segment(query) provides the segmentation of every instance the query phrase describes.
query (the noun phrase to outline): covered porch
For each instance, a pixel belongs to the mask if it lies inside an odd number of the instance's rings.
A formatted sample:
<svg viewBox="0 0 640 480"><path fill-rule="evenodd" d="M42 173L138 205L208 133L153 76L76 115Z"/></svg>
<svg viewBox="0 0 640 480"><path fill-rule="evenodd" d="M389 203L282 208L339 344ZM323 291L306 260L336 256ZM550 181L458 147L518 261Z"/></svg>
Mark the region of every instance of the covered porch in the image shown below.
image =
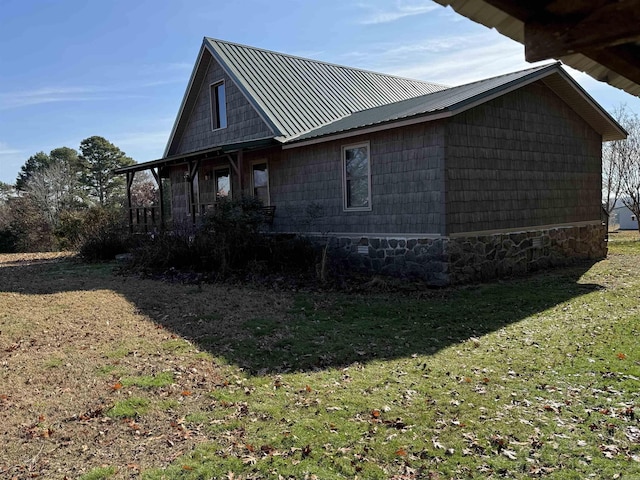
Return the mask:
<svg viewBox="0 0 640 480"><path fill-rule="evenodd" d="M252 195L261 199L264 205L265 223L272 224L276 207L270 204L268 190L268 161L256 162L255 157L264 153L265 157L276 148L277 143L272 139L261 139L230 145L216 147L185 154L175 155L118 169L114 173L126 175L126 210L129 233L150 233L174 229L180 227L192 227L198 224L206 214L214 210L221 201L227 199L238 199L245 195ZM148 172L154 181L156 190L152 204L142 205L135 201L134 182L144 172ZM250 155L253 160L247 163L246 154Z"/></svg>

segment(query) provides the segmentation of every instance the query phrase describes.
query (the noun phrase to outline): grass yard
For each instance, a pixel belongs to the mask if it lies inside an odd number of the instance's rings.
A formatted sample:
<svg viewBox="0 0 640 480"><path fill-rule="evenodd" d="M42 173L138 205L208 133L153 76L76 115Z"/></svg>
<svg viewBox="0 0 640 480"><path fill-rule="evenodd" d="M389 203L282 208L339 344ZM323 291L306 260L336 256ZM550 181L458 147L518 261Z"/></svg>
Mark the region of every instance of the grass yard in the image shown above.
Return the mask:
<svg viewBox="0 0 640 480"><path fill-rule="evenodd" d="M465 479L469 478L640 479L640 242L635 234L611 234L609 259L590 266L563 269L529 278L443 290L397 291L397 283L380 281L371 295L271 291L216 285L179 285L112 275L112 265L85 265L64 254L0 255L0 479L251 479L256 478Z"/></svg>

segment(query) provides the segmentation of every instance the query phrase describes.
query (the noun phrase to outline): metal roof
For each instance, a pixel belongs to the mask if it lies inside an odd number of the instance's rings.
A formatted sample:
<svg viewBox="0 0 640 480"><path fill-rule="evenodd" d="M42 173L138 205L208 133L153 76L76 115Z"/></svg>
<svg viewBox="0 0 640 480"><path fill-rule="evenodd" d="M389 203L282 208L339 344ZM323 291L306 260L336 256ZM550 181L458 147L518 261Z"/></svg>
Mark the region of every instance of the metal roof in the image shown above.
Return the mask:
<svg viewBox="0 0 640 480"><path fill-rule="evenodd" d="M570 26L579 24L580 15L555 18L552 12L545 10L548 6L571 13L573 8L596 11L605 4L612 4L616 8L628 9L628 22L632 22L631 28L635 28L637 35L637 2L593 2L589 0L578 2L559 1L553 2L523 2L516 0L505 1L485 0L433 0L438 4L451 7L458 13L489 28L494 28L502 34L520 43L527 45L525 35L526 26L524 19L538 15L543 11L547 22L561 20L566 24L563 28L571 30ZM635 96L640 96L640 92L638 52L640 51L640 42L628 42L624 45L615 43L610 45L603 41L599 43L595 40L584 53L567 51L563 54L542 57L558 59L565 64L588 74L597 80L606 82ZM624 32L630 28L622 22L600 22L593 22L591 30L608 33L608 30L619 28ZM561 36L547 33L548 37L557 41ZM537 38L535 43L542 43Z"/></svg>
<svg viewBox="0 0 640 480"><path fill-rule="evenodd" d="M541 80L576 111L597 131L602 134L605 141L625 138L626 134L613 118L605 111L574 81L564 71L558 63L535 67L451 88L426 95L358 112L329 124L289 140L293 143L348 131L417 117L432 116L439 114L437 118L457 114L462 111L532 82ZM423 117L421 121L429 120Z"/></svg>
<svg viewBox="0 0 640 480"><path fill-rule="evenodd" d="M536 67L455 87L404 78L307 59L205 37L164 154L164 158L150 163L176 160L226 147L222 145L185 155L175 155L175 145L184 129L211 60L215 59L231 78L273 132L271 139L292 148L311 142L324 141L325 137L338 135L347 136L363 133L367 127L394 128L405 122L427 121L455 114L534 81L542 81L589 123L606 141L625 138L626 133L619 124L582 89L558 64Z"/></svg>
<svg viewBox="0 0 640 480"><path fill-rule="evenodd" d="M287 138L312 130L359 111L435 92L448 87L439 84L403 78L289 55L205 37L204 44L262 116L267 119L278 136Z"/></svg>

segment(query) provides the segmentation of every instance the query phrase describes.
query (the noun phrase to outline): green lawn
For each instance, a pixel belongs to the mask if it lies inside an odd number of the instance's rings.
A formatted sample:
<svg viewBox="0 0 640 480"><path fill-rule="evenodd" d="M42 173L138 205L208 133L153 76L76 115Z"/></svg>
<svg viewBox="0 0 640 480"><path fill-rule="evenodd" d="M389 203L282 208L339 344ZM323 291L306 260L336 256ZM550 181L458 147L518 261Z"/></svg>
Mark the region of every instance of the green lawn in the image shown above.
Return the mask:
<svg viewBox="0 0 640 480"><path fill-rule="evenodd" d="M223 286L194 287L106 276L103 269L67 264L46 266L51 281L67 278L66 291L105 292L99 305L126 310L107 327L120 331L111 339L96 340L86 353L54 351L46 369L53 372L70 366L72 356L78 354L87 372L77 374L83 383L91 383L96 394L74 408L82 410L101 399L101 411L90 410L86 422L125 442L122 449L93 460L102 444L89 444L83 478L203 479L218 478L418 479L517 478L581 479L588 478L640 479L640 321L640 242L626 237L611 240L609 258L594 265L552 271L527 278L442 290L392 291L394 283L368 295L271 292ZM45 447L51 458L65 474L74 457L60 457L67 450ZM27 333L5 322L4 332L25 339ZM141 445L147 449L132 461L126 452ZM49 287L44 283L32 287L34 296ZM70 428L60 420L49 429ZM109 300L108 292L116 292L121 301ZM18 291L17 283L2 289ZM47 478L59 478L49 468Z"/></svg>
<svg viewBox="0 0 640 480"><path fill-rule="evenodd" d="M231 380L227 386L212 391L213 410L186 418L191 425L208 430L217 441L203 445L167 469L146 472L145 478L222 478L230 471L238 478L380 478L589 478L640 478L640 430L637 419L640 384L640 348L638 341L640 310L640 242L624 241L613 244L610 259L587 270L570 269L523 279L415 296L384 294L366 296L298 294L289 319L261 318L246 320L242 331L205 340L208 350L224 353Z"/></svg>

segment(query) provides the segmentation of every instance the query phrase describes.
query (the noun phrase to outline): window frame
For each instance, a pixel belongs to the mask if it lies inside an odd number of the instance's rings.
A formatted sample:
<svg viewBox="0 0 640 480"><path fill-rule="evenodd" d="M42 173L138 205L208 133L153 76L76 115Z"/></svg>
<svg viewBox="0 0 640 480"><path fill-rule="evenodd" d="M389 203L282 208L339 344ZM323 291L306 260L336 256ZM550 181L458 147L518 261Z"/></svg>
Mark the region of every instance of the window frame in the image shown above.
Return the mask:
<svg viewBox="0 0 640 480"><path fill-rule="evenodd" d="M343 145L341 148L341 161L342 179L343 201L343 212L372 211L372 197L371 152L370 141L353 144ZM346 151L352 149L361 148L365 147L367 151L367 173L368 205L363 207L352 207L348 206L347 172L346 165Z"/></svg>
<svg viewBox="0 0 640 480"><path fill-rule="evenodd" d="M224 79L214 82L209 85L210 103L210 118L212 131L220 130L226 128L228 124L227 111L227 105L226 98L227 100L226 84ZM223 87L224 95L224 123L222 120L222 112L220 108L220 100L217 88L221 86Z"/></svg>
<svg viewBox="0 0 640 480"><path fill-rule="evenodd" d="M214 193L215 198L215 202L217 202L224 198L231 199L233 194L232 178L231 171L231 167L218 167L213 169L212 175L212 179L214 184L215 194ZM225 196L219 196L217 188L218 174L221 172L225 172L229 179L229 185L228 194Z"/></svg>
<svg viewBox="0 0 640 480"><path fill-rule="evenodd" d="M251 181L251 196L257 197L255 194L255 184L254 167L257 165L264 164L266 165L267 179L266 189L267 195L266 194L267 200L264 206L271 206L270 191L270 184L269 163L267 159L258 159L260 160L255 160L251 162L251 169L250 173Z"/></svg>

